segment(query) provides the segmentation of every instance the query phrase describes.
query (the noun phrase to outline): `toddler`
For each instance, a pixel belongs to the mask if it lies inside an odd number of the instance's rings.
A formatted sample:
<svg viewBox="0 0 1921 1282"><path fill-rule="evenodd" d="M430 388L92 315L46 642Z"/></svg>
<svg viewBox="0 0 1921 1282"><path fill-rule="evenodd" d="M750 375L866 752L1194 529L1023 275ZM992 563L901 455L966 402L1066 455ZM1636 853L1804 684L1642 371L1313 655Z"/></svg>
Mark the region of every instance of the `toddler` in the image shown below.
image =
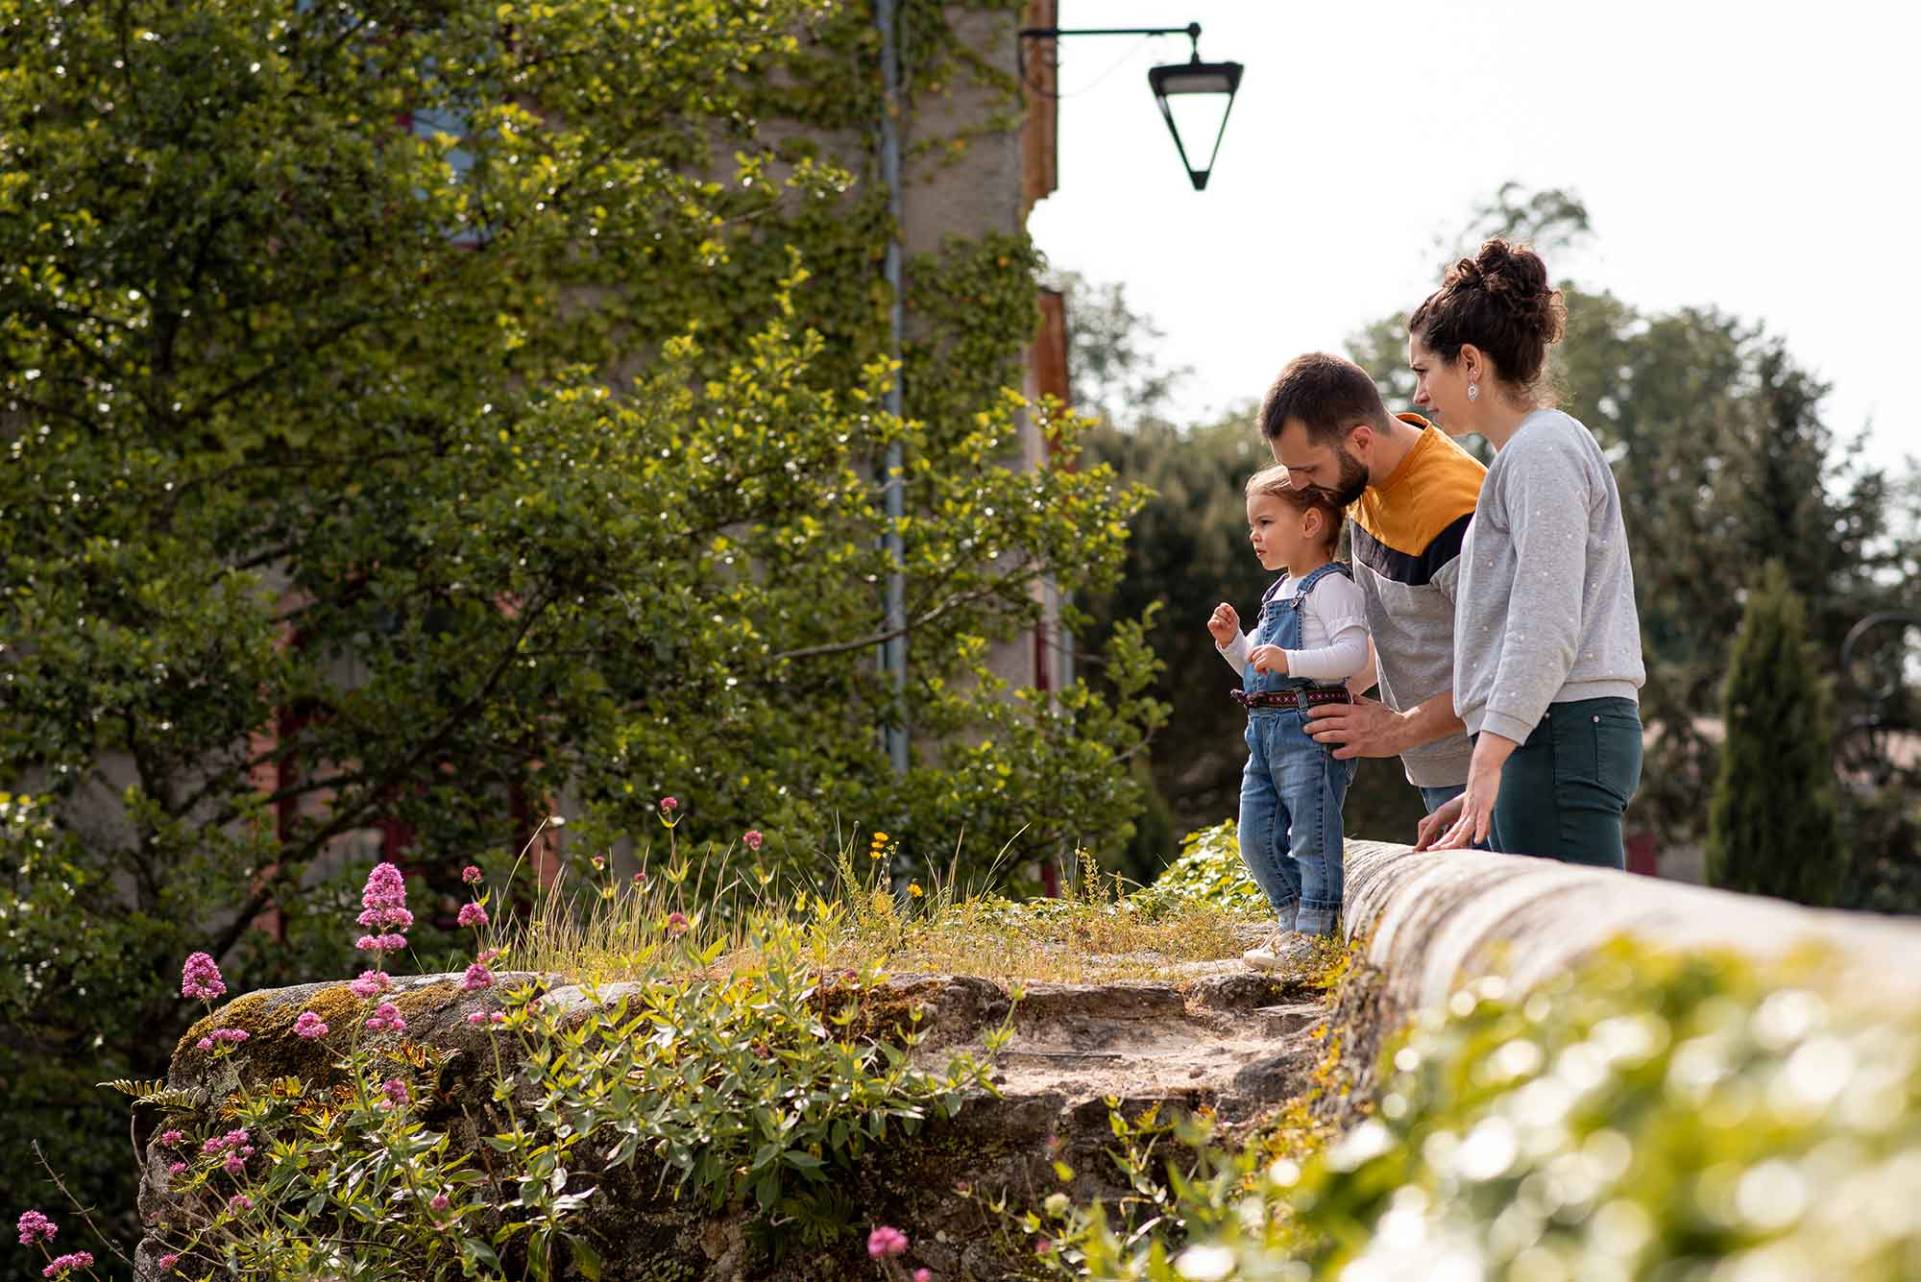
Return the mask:
<svg viewBox="0 0 1921 1282"><path fill-rule="evenodd" d="M1264 569L1286 571L1263 595L1259 620L1245 636L1233 606L1219 604L1206 624L1219 652L1243 677L1232 697L1246 709L1248 751L1237 827L1243 861L1276 912L1278 929L1270 942L1243 955L1255 969L1278 970L1302 958L1312 937L1333 936L1342 903L1342 808L1356 762L1339 760L1305 733L1305 710L1315 704L1352 701L1346 681L1365 671L1370 660L1363 599L1346 564L1334 559L1343 517L1330 496L1317 489L1293 487L1286 468L1274 467L1252 476L1245 489L1250 542Z"/></svg>

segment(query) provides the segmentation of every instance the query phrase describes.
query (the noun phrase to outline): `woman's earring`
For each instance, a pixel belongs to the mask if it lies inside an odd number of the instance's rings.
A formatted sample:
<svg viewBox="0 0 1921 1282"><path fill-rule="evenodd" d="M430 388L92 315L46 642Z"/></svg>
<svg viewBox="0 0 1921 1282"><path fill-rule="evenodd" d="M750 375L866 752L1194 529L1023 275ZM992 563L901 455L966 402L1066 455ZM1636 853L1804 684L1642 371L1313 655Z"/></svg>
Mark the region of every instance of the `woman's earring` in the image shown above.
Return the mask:
<svg viewBox="0 0 1921 1282"><path fill-rule="evenodd" d="M1478 399L1478 385L1474 383L1470 383L1467 388L1467 397L1470 401L1474 401Z"/></svg>

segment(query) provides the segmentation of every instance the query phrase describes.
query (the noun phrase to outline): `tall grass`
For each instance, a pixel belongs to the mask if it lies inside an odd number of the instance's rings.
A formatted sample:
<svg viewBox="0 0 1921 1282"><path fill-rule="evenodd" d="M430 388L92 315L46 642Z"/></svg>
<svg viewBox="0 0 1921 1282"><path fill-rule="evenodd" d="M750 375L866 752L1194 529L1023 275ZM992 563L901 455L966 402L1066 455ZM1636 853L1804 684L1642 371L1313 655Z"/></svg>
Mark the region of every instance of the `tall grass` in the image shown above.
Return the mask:
<svg viewBox="0 0 1921 1282"><path fill-rule="evenodd" d="M503 949L502 965L588 983L641 981L693 963L720 974L757 966L756 943L773 921L803 928L809 949L822 969L967 974L999 981L1041 980L1075 982L1168 976L1178 966L1236 956L1252 914L1205 898L1147 896L1084 856L1059 898L1018 900L962 881L954 864L918 879L893 873L897 851L882 833L863 841L857 832L828 854L825 876L810 880L760 861L745 847L705 847L695 855L670 839L664 859L644 851L639 875L615 875L612 862L570 858L550 885L536 889L529 912L504 919L487 943Z"/></svg>

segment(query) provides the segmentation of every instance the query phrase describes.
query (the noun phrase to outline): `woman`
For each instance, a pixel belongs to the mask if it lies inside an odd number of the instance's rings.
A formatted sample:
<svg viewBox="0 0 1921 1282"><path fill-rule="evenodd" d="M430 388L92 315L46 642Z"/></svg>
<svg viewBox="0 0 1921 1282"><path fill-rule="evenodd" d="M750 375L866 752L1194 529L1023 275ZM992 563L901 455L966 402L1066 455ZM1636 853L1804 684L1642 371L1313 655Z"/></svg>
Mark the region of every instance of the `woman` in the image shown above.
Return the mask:
<svg viewBox="0 0 1921 1282"><path fill-rule="evenodd" d="M1455 607L1454 704L1474 742L1466 792L1421 823L1419 848L1459 848L1490 839L1494 849L1620 869L1624 866L1622 815L1641 778L1642 742L1637 693L1645 677L1622 509L1614 477L1590 431L1552 405L1542 382L1547 351L1562 335L1566 310L1538 255L1495 238L1455 265L1410 320L1409 359L1418 381L1415 403L1453 436L1479 434L1496 450L1462 549Z"/></svg>

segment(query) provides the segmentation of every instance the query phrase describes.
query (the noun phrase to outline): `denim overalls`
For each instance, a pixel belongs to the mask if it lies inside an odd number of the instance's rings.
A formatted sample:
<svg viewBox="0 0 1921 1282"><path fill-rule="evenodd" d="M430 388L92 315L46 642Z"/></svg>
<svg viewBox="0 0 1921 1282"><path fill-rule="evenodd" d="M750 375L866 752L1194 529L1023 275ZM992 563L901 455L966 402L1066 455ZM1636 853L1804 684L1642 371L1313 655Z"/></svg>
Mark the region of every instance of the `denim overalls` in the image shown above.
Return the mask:
<svg viewBox="0 0 1921 1282"><path fill-rule="evenodd" d="M1249 754L1241 793L1238 829L1242 857L1251 875L1277 911L1282 929L1331 936L1343 901L1342 805L1357 762L1335 760L1331 751L1306 735L1304 707L1249 709L1246 738ZM1312 590L1327 573L1351 573L1342 562L1330 562L1309 573L1294 596L1276 599L1283 580L1268 590L1249 650L1267 644L1294 651L1302 648L1304 609ZM1250 661L1243 669L1243 688L1248 694L1305 690L1318 683L1278 672L1257 673Z"/></svg>

